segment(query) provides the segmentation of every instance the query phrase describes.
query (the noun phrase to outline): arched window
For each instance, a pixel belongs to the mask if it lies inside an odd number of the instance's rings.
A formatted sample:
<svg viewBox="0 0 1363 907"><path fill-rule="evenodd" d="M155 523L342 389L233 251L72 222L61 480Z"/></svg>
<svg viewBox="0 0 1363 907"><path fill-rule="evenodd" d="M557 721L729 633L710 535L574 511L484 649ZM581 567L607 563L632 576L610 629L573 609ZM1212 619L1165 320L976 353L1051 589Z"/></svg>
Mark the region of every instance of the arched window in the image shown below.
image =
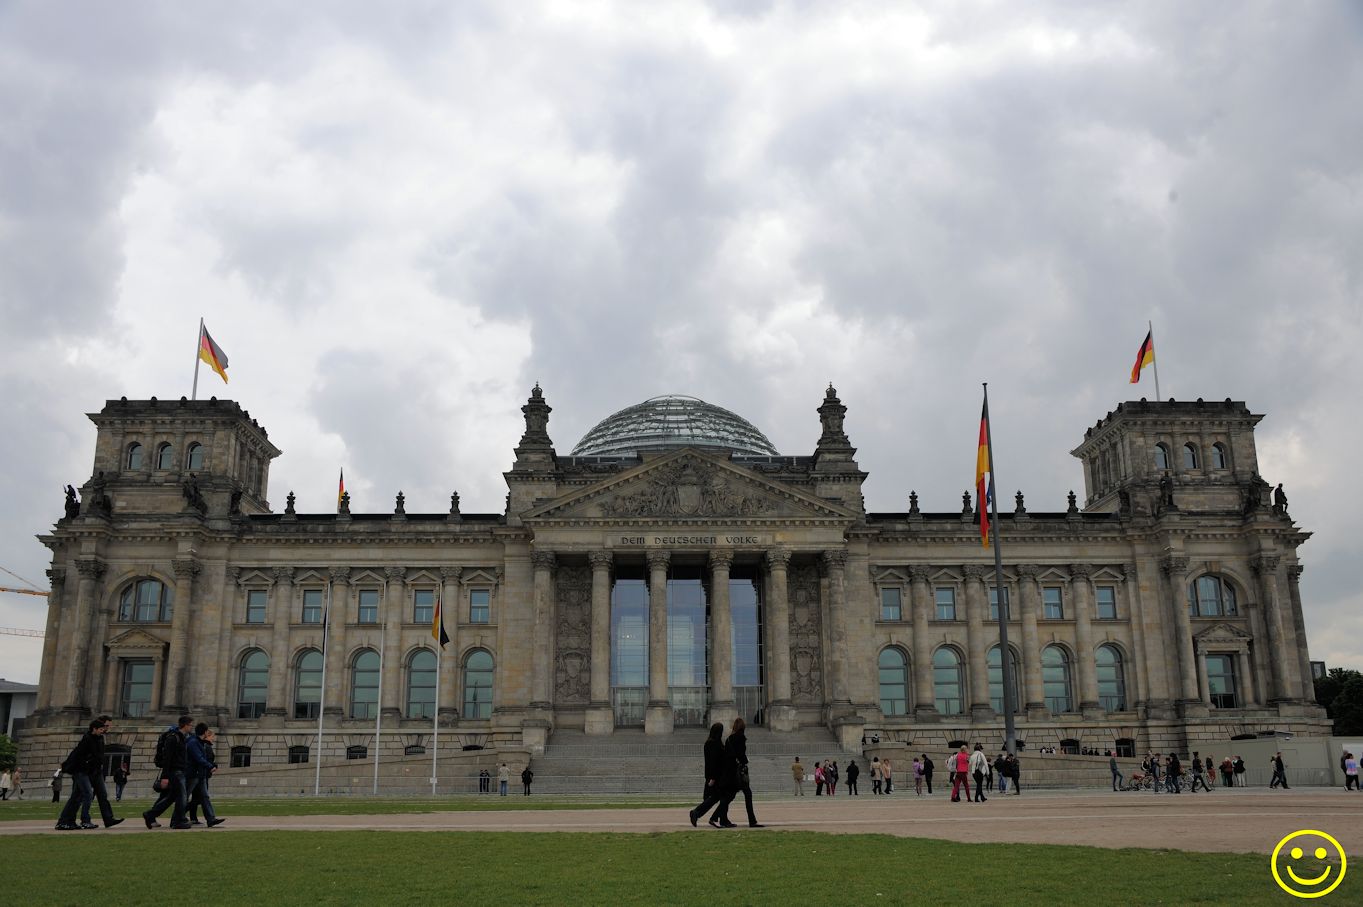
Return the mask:
<svg viewBox="0 0 1363 907"><path fill-rule="evenodd" d="M1227 449L1224 444L1217 442L1212 446L1212 468L1222 470L1229 468L1229 458Z"/></svg>
<svg viewBox="0 0 1363 907"><path fill-rule="evenodd" d="M879 658L879 678L880 706L884 716L901 716L907 714L907 660L901 649L889 647L881 651Z"/></svg>
<svg viewBox="0 0 1363 907"><path fill-rule="evenodd" d="M437 666L435 652L424 648L415 652L411 657L408 664L408 679L407 718L435 718L436 670Z"/></svg>
<svg viewBox="0 0 1363 907"><path fill-rule="evenodd" d="M936 651L933 657L934 704L940 714L955 715L963 713L963 674L960 656L954 648L944 647Z"/></svg>
<svg viewBox="0 0 1363 907"><path fill-rule="evenodd" d="M203 469L204 463L204 449L202 445L196 442L191 444L188 449L186 457L186 469L190 471L199 471Z"/></svg>
<svg viewBox="0 0 1363 907"><path fill-rule="evenodd" d="M1199 469L1199 460L1198 449L1192 442L1188 442L1183 447L1183 468L1190 470Z"/></svg>
<svg viewBox="0 0 1363 907"><path fill-rule="evenodd" d="M1095 659L1099 701L1105 711L1110 712L1126 710L1125 685L1122 656L1119 650L1114 646L1104 644L1097 649Z"/></svg>
<svg viewBox="0 0 1363 907"><path fill-rule="evenodd" d="M120 596L119 621L154 622L167 622L171 620L173 599L170 588L156 579L141 579L131 583Z"/></svg>
<svg viewBox="0 0 1363 907"><path fill-rule="evenodd" d="M297 660L295 672L294 701L293 718L298 719L316 719L320 716L323 660L322 653L315 649L309 649L301 654Z"/></svg>
<svg viewBox="0 0 1363 907"><path fill-rule="evenodd" d="M358 653L352 663L350 718L358 719L374 718L378 707L378 701L380 657L375 651L366 649Z"/></svg>
<svg viewBox="0 0 1363 907"><path fill-rule="evenodd" d="M140 470L143 465L143 449L141 444L137 443L131 443L127 449L126 460L126 467L130 470Z"/></svg>
<svg viewBox="0 0 1363 907"><path fill-rule="evenodd" d="M156 464L157 470L169 470L173 468L173 451L172 446L168 443L163 443L157 447Z"/></svg>
<svg viewBox="0 0 1363 907"><path fill-rule="evenodd" d="M1234 616L1238 613L1234 588L1224 577L1216 574L1207 574L1197 578L1191 583L1188 591L1190 615L1203 617Z"/></svg>
<svg viewBox="0 0 1363 907"><path fill-rule="evenodd" d="M1061 646L1051 645L1043 649L1041 662L1042 666L1043 693L1047 708L1054 714L1070 712L1073 704L1070 660L1066 651Z"/></svg>
<svg viewBox="0 0 1363 907"><path fill-rule="evenodd" d="M475 650L465 659L464 674L464 701L462 717L468 719L486 719L491 717L493 692L493 660L490 654L484 650Z"/></svg>
<svg viewBox="0 0 1363 907"><path fill-rule="evenodd" d="M1168 471L1171 467L1168 447L1162 443L1155 444L1154 453L1155 465L1157 470Z"/></svg>
<svg viewBox="0 0 1363 907"><path fill-rule="evenodd" d="M995 645L987 653L987 663L991 706L996 713L1001 714L1005 713L1003 675L1003 671L1000 646ZM1012 654L1010 675L1015 698L1014 705L1014 714L1022 712L1020 700L1022 693L1019 683L1017 651L1013 650Z"/></svg>
<svg viewBox="0 0 1363 907"><path fill-rule="evenodd" d="M266 706L269 671L269 657L259 649L248 652L242 659L239 672L238 718L253 719L261 717L264 713Z"/></svg>

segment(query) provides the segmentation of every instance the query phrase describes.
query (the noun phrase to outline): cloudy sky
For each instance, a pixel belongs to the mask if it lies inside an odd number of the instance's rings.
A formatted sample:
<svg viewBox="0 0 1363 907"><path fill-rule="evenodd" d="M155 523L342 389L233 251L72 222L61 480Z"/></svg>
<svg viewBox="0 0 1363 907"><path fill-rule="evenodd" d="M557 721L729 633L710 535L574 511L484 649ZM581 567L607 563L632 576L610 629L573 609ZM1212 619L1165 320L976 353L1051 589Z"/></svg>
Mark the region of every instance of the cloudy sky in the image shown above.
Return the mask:
<svg viewBox="0 0 1363 907"><path fill-rule="evenodd" d="M562 452L608 413L657 393L693 394L745 415L785 453L811 453L824 386L837 384L873 510L903 510L912 488L926 510L954 510L972 479L980 381L989 380L1001 487L1025 490L1031 510L1061 509L1082 473L1068 452L1116 402L1155 394L1149 378L1133 389L1127 375L1148 320L1154 321L1164 397L1244 400L1265 417L1257 434L1264 477L1285 484L1297 523L1316 534L1301 553L1311 656L1363 669L1363 596L1356 576L1363 284L1363 8L1355 3L1102 3L528 2L263 4L0 2L0 565L42 584L47 551L33 539L61 514L61 486L89 478L95 431L84 414L115 398L188 395L199 316L230 357L230 388L205 371L201 392L240 400L285 452L273 467L270 496L278 508L292 488L302 510L328 511L342 464L357 510L389 510L400 488L411 512L444 510L455 488L467 512L500 510L525 396L538 380L554 410L549 432ZM0 635L0 677L35 682L40 644ZM0 627L43 627L44 601L0 593Z"/></svg>

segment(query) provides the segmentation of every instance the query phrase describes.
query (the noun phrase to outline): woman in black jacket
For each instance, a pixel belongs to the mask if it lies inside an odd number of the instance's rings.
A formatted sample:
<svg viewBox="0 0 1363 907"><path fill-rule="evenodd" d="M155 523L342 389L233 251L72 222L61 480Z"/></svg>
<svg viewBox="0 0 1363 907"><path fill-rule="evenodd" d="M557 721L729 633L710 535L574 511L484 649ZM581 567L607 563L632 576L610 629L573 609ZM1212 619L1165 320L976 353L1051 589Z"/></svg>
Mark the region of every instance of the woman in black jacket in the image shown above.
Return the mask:
<svg viewBox="0 0 1363 907"><path fill-rule="evenodd" d="M705 783L702 802L695 808L689 812L689 819L694 828L700 819L725 796L725 752L722 739L723 729L722 723L715 722L710 729L709 736L704 745L704 763ZM710 820L709 824L716 827L726 827L718 810Z"/></svg>
<svg viewBox="0 0 1363 907"><path fill-rule="evenodd" d="M734 720L731 733L724 745L726 760L726 792L719 808L719 824L723 827L734 827L733 823L729 822L728 811L729 805L739 792L743 792L750 828L765 827L757 822L753 809L748 770L748 759L746 753L745 722L741 717Z"/></svg>

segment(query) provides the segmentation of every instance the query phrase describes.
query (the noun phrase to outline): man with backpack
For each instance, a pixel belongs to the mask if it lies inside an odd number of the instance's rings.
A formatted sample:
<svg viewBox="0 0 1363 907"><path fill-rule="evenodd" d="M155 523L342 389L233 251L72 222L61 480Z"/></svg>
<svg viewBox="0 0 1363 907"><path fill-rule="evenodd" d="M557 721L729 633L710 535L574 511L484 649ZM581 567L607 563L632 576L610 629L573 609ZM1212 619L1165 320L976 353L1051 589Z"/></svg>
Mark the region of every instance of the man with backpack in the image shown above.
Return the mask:
<svg viewBox="0 0 1363 907"><path fill-rule="evenodd" d="M173 805L171 829L188 829L192 827L187 818L187 793L185 776L187 764L186 739L194 723L190 715L181 715L176 727L168 728L157 740L154 763L161 771L155 786L159 797L151 809L143 813L144 823L148 829L160 827L156 819L169 807Z"/></svg>

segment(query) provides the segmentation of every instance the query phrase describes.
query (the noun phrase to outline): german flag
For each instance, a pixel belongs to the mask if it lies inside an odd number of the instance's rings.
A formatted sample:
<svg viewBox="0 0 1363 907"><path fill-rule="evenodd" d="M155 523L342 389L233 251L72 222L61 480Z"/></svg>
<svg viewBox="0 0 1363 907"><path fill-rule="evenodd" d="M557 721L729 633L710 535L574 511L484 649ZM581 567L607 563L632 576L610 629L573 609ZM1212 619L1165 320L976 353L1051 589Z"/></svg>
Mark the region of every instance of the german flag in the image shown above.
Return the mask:
<svg viewBox="0 0 1363 907"><path fill-rule="evenodd" d="M1155 356L1153 345L1153 331L1151 330L1147 335L1140 347L1131 374L1130 383L1135 384L1140 381L1142 371L1144 367L1153 363Z"/></svg>
<svg viewBox="0 0 1363 907"><path fill-rule="evenodd" d="M983 403L977 451L977 465L975 485L977 506L979 510L979 523L982 547L988 547L990 540L989 506L994 496L992 472L990 466L988 409L987 397ZM986 475L990 476L986 483Z"/></svg>
<svg viewBox="0 0 1363 907"><path fill-rule="evenodd" d="M219 346L213 341L206 328L202 323L199 341L199 358L221 377L224 382L228 382L226 371L228 367L228 358Z"/></svg>
<svg viewBox="0 0 1363 907"><path fill-rule="evenodd" d="M437 591L434 604L432 625L431 632L433 639L437 640L442 650L449 643L449 638L443 625L443 620L440 591Z"/></svg>

